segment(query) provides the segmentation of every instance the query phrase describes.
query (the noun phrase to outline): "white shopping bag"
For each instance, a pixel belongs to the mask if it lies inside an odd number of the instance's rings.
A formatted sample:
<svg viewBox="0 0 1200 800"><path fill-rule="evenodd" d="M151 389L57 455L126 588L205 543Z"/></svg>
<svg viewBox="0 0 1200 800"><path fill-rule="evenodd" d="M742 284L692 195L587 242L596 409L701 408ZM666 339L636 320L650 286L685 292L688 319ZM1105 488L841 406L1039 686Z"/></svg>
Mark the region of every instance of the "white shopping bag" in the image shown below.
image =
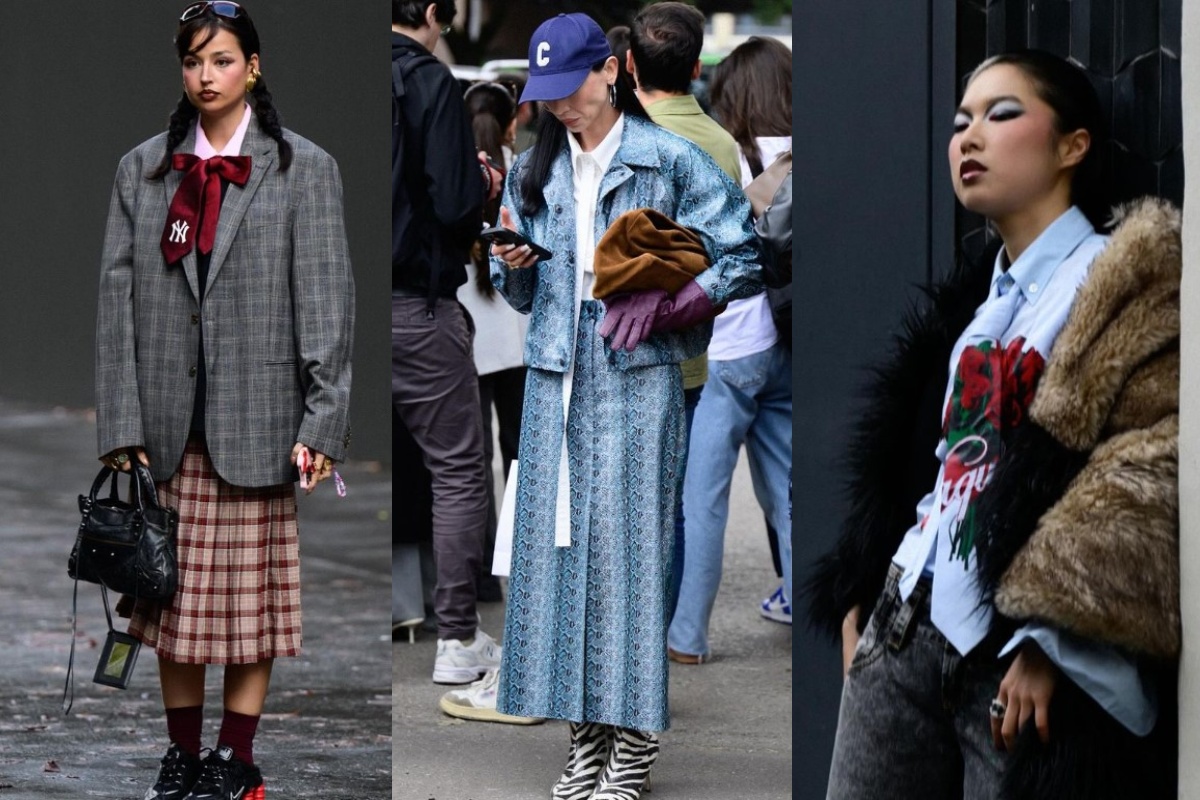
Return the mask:
<svg viewBox="0 0 1200 800"><path fill-rule="evenodd" d="M512 460L498 519L492 569L493 575L507 577L510 573L515 516L516 490L518 479L519 461Z"/></svg>

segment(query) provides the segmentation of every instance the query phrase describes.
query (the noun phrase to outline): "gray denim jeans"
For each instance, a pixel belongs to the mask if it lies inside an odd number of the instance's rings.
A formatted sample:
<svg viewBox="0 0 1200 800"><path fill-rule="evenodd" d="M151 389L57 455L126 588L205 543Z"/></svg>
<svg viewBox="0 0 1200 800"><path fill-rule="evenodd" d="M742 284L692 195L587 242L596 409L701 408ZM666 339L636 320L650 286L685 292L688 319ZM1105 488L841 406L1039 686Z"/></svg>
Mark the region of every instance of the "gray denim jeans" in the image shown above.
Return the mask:
<svg viewBox="0 0 1200 800"><path fill-rule="evenodd" d="M392 404L419 446L432 477L433 546L438 576L433 598L440 638L470 639L477 627L476 589L488 510L486 473L478 382L472 352L473 327L466 310L454 299L438 299L434 316L427 313L426 298L392 294Z"/></svg>
<svg viewBox="0 0 1200 800"><path fill-rule="evenodd" d="M930 583L923 578L906 603L900 600L897 586L900 572L894 565L857 648L843 688L827 798L836 800L996 800L1006 755L993 747L988 710L1009 662L973 653L962 658L930 621Z"/></svg>

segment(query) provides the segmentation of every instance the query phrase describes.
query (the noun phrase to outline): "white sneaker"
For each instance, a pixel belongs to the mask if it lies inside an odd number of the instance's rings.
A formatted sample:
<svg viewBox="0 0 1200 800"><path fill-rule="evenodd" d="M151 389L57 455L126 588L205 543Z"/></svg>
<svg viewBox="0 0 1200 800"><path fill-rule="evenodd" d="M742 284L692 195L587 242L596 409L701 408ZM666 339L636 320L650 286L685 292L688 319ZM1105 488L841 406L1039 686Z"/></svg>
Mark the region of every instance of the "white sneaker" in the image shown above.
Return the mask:
<svg viewBox="0 0 1200 800"><path fill-rule="evenodd" d="M792 625L792 610L791 603L784 593L784 587L782 584L767 598L760 603L760 614L766 619L788 625Z"/></svg>
<svg viewBox="0 0 1200 800"><path fill-rule="evenodd" d="M482 679L471 684L469 688L448 691L439 699L439 707L447 715L462 719L523 725L529 725L545 722L542 718L518 716L501 713L496 710L498 689L498 668L489 670Z"/></svg>
<svg viewBox="0 0 1200 800"><path fill-rule="evenodd" d="M477 630L471 645L465 645L462 641L455 639L439 639L433 674L433 682L440 684L464 684L480 679L489 669L498 668L501 660L502 648L489 636L481 630Z"/></svg>

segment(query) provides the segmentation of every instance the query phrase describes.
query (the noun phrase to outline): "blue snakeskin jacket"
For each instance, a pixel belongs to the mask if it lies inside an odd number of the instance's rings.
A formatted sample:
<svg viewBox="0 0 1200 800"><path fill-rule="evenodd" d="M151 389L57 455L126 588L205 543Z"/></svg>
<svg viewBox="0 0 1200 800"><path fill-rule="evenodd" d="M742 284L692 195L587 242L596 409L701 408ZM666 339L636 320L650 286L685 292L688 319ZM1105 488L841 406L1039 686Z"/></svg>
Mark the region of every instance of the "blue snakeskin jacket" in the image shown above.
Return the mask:
<svg viewBox="0 0 1200 800"><path fill-rule="evenodd" d="M750 205L741 189L699 147L649 121L626 114L620 144L603 178L596 210L594 247L614 220L624 212L643 207L654 208L699 233L713 264L696 278L715 306L762 292L761 248L754 234ZM527 366L564 373L569 364L575 339L572 327L576 272L575 209L570 151L566 143L552 165L545 190L546 206L533 218L522 216L518 189L528 152L519 156L508 176L503 200L520 232L555 253L553 258L523 269L509 269L501 259L491 258L491 277L497 289L517 311L532 314L524 352ZM712 322L681 331L654 334L630 353L620 351L609 355L620 369L680 362L703 353L712 334Z"/></svg>

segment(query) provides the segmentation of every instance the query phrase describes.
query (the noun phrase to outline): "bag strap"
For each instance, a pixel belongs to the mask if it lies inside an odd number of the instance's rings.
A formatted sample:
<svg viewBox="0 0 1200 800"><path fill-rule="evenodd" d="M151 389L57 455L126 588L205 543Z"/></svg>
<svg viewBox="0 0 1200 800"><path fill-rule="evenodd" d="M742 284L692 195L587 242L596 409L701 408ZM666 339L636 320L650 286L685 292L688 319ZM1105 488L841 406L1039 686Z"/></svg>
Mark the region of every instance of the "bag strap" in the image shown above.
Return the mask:
<svg viewBox="0 0 1200 800"><path fill-rule="evenodd" d="M753 180L745 189L745 194L750 201L755 219L761 217L766 208L769 207L779 187L790 170L792 165L792 155L790 150L782 153Z"/></svg>
<svg viewBox="0 0 1200 800"><path fill-rule="evenodd" d="M68 715L73 706L74 692L74 663L77 635L77 605L79 577L74 580L72 604L72 635L67 674L64 685L62 704L64 717ZM109 632L115 632L107 590L102 583L100 587Z"/></svg>
<svg viewBox="0 0 1200 800"><path fill-rule="evenodd" d="M68 668L64 686L62 702L63 715L67 716L72 708L74 695L73 667L75 654L77 633L77 601L79 580L77 576L74 582L71 619L72 623L72 632ZM76 540L81 543L81 535Z"/></svg>
<svg viewBox="0 0 1200 800"><path fill-rule="evenodd" d="M139 462L134 465L134 480L137 487L137 507L142 510L149 508L156 509L161 508L158 498L156 486L149 468L145 465Z"/></svg>

